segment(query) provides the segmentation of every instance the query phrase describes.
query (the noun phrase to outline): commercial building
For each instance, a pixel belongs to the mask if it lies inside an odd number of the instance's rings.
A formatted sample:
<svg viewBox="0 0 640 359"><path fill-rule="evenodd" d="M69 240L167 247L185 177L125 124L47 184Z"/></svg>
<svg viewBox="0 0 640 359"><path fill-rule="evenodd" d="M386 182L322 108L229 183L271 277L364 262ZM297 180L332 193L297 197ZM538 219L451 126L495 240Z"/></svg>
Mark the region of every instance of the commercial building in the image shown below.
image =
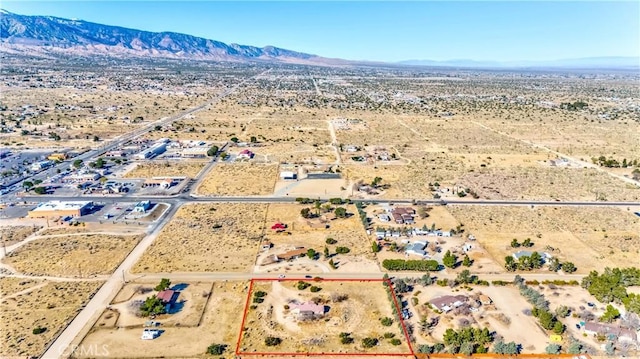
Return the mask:
<svg viewBox="0 0 640 359"><path fill-rule="evenodd" d="M63 161L67 159L67 154L65 153L51 153L47 158L48 160L53 161Z"/></svg>
<svg viewBox="0 0 640 359"><path fill-rule="evenodd" d="M181 156L185 158L203 158L207 157L207 153L209 149L210 148L204 147L190 147L192 148L187 148L182 150L181 152Z"/></svg>
<svg viewBox="0 0 640 359"><path fill-rule="evenodd" d="M53 165L54 163L53 161L47 160L45 161L40 161L32 164L31 166L31 170L34 171L39 171L47 168Z"/></svg>
<svg viewBox="0 0 640 359"><path fill-rule="evenodd" d="M64 216L79 217L88 213L93 206L93 202L89 201L66 202L60 201L50 201L48 202L40 203L32 210L28 212L27 217L32 218L40 218Z"/></svg>

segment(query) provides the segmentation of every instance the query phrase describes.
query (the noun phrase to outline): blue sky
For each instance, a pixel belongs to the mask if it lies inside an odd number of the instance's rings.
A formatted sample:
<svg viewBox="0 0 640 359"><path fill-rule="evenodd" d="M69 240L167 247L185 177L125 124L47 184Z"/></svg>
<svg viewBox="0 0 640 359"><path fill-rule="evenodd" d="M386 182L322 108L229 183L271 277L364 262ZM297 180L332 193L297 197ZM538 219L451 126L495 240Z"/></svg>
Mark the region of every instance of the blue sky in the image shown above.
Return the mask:
<svg viewBox="0 0 640 359"><path fill-rule="evenodd" d="M50 15L152 31L175 31L226 42L260 46L271 45L324 56L356 60L396 61L411 59L425 59L438 60L461 59L509 61L528 60L536 61L570 58L609 56L640 56L640 1L618 2L569 1L563 2L536 1L532 2L503 1L481 2L476 1L458 2L389 2L339 1L237 2L203 1L188 2L166 1L76 1L66 2L56 1L2 0L1 7L9 11L26 15Z"/></svg>

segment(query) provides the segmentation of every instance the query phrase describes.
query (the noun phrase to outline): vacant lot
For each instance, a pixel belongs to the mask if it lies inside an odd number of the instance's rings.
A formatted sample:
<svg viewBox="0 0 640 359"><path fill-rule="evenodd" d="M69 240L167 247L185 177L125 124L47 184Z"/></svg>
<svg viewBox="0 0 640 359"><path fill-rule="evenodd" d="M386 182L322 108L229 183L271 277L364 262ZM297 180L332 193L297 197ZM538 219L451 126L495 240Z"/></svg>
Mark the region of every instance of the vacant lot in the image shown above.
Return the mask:
<svg viewBox="0 0 640 359"><path fill-rule="evenodd" d="M78 235L64 235L40 238L31 242L8 254L4 261L20 272L30 275L71 276L84 277L103 274L111 274L120 263L139 241L142 236L117 236L102 234L80 234Z"/></svg>
<svg viewBox="0 0 640 359"><path fill-rule="evenodd" d="M241 352L299 352L330 353L409 353L409 348L392 312L392 305L382 284L378 282L316 282L310 283L323 289L313 294L309 289L297 290L295 281L284 282L255 282L252 293L265 292L264 302L257 304L248 310L240 348ZM325 314L319 318L302 321L293 308L296 303L303 303L313 301L325 307ZM379 340L379 345L372 348L364 348L361 341L365 338L374 338ZM339 335L344 332L349 333L354 340L352 344L341 344ZM265 345L265 337L276 337L282 340L281 344L274 346ZM392 326L383 326L380 319L385 317L394 318ZM389 338L384 338L385 333L400 341L399 345L392 345Z"/></svg>
<svg viewBox="0 0 640 359"><path fill-rule="evenodd" d="M623 266L640 261L640 253L637 248L639 241L639 220L631 213L613 208L578 208L531 207L465 206L447 206L448 210L464 225L468 232L475 235L480 244L484 246L498 264L504 264L504 257L524 248L513 249L510 244L514 237L520 242L529 237L535 245L528 250L547 252L563 261L572 261L577 267L579 273L586 273L590 270L601 269L606 266Z"/></svg>
<svg viewBox="0 0 640 359"><path fill-rule="evenodd" d="M231 272L240 272L247 271L254 263L258 249L259 241L262 237L264 220L267 206L263 204L194 204L181 207L173 218L163 229L159 236L134 267L134 272L210 272L214 271Z"/></svg>
<svg viewBox="0 0 640 359"><path fill-rule="evenodd" d="M206 164L205 162L164 161L157 163L151 163L137 164L135 168L125 174L123 178L141 178L164 177L187 177L192 178L196 177Z"/></svg>
<svg viewBox="0 0 640 359"><path fill-rule="evenodd" d="M475 191L481 198L494 199L512 199L517 200L528 199L535 200L592 201L596 200L621 201L638 201L640 197L640 187L627 184L595 169L549 167L541 165L537 167L528 167L514 166L506 168L491 168L479 170L465 175L460 179L459 184Z"/></svg>
<svg viewBox="0 0 640 359"><path fill-rule="evenodd" d="M8 246L21 241L42 228L42 227L33 225L35 226L0 226L0 236L4 244Z"/></svg>
<svg viewBox="0 0 640 359"><path fill-rule="evenodd" d="M81 308L83 304L87 303L91 294L95 292L102 284L102 282L57 282L36 284L25 280L20 280L28 283L23 286L11 284L5 285L5 281L15 281L11 278L1 278L0 281L4 296L0 305L0 331L4 345L0 345L0 357L28 357L41 355L47 345L52 339ZM38 327L47 329L42 333L33 335L33 330ZM4 288L12 288L13 292L4 292ZM32 291L24 291L30 287ZM23 291L21 294L15 290Z"/></svg>
<svg viewBox="0 0 640 359"><path fill-rule="evenodd" d="M100 348L106 344L109 349L109 358L154 357L170 357L179 358L204 356L208 346L215 343L229 345L223 358L232 358L242 319L243 308L248 288L248 282L220 282L213 285L211 296L205 308L201 323L196 327L180 327L172 326L164 328L165 332L158 338L152 341L140 340L141 328L122 329L99 327L94 327L81 344L87 346L96 345Z"/></svg>
<svg viewBox="0 0 640 359"><path fill-rule="evenodd" d="M273 193L275 183L278 178L278 165L268 165L245 163L239 164L218 164L209 172L202 183L197 189L197 193L203 195L235 196L248 195L265 195Z"/></svg>

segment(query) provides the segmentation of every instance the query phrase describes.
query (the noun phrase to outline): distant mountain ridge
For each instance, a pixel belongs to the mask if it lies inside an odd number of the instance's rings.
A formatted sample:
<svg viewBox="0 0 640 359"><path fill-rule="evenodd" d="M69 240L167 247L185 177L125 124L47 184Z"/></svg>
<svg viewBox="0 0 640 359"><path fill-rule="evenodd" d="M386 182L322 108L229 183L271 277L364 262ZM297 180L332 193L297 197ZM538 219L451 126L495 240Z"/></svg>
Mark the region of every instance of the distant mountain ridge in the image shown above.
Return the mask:
<svg viewBox="0 0 640 359"><path fill-rule="evenodd" d="M261 47L233 44L227 44L222 42L189 35L171 32L151 32L89 22L81 20L67 19L50 16L31 16L15 14L1 9L0 16L0 51L27 54L31 53L43 55L61 53L84 55L133 56L143 56L228 61L262 61L309 64L334 64L347 63L343 60L324 58L316 55L303 53L271 46Z"/></svg>
<svg viewBox="0 0 640 359"><path fill-rule="evenodd" d="M441 61L425 60L409 60L397 62L396 64L414 66L447 67L480 68L591 68L595 69L602 68L626 68L631 69L640 68L640 57L591 57L587 58L564 59L548 61L513 61L509 62L489 61L479 61L463 59Z"/></svg>

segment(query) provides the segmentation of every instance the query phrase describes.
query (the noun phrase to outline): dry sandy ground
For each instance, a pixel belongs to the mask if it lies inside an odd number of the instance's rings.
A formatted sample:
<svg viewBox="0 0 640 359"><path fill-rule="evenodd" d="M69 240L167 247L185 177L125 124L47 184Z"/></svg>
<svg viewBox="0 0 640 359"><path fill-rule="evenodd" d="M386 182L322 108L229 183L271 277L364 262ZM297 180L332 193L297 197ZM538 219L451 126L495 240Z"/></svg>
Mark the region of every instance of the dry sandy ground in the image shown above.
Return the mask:
<svg viewBox="0 0 640 359"><path fill-rule="evenodd" d="M206 163L202 162L186 161L181 160L179 161L163 161L151 163L138 164L130 171L125 174L122 178L141 178L164 177L186 177L193 178L197 176L199 172L203 169Z"/></svg>
<svg viewBox="0 0 640 359"><path fill-rule="evenodd" d="M268 293L263 303L257 305L257 309L249 309L246 321L240 349L246 352L285 352L378 353L408 353L409 349L403 334L394 319L394 326L383 327L379 320L384 317L393 318L392 305L382 284L377 282L317 282L311 283L322 288L321 292L311 293L308 289L301 291L295 288L296 281L284 282L254 282L253 293L260 290ZM297 322L291 313L283 306L293 299L303 302L310 301L314 297L319 297L330 309L323 319L305 323ZM367 350L361 346L362 339L366 337L380 338L380 345ZM339 335L342 331L351 333L355 344L341 345ZM389 343L389 339L382 339L383 333L391 332L402 341L402 345L394 346ZM280 345L273 347L265 346L264 339L268 336L275 336L283 340ZM348 299L341 302L334 302L329 299L334 294L348 294ZM318 345L309 345L304 342L312 338L322 338L325 343Z"/></svg>
<svg viewBox="0 0 640 359"><path fill-rule="evenodd" d="M225 164L222 163L217 165L207 174L202 183L196 190L198 194L205 195L235 196L250 195L265 195L273 193L275 183L278 178L278 165L267 165L247 163Z"/></svg>
<svg viewBox="0 0 640 359"><path fill-rule="evenodd" d="M334 163L336 161L334 149L330 146L315 146L305 143L294 143L289 142L285 143L269 143L262 147L255 148L255 152L258 158L265 157L267 162L303 164L311 163L324 164Z"/></svg>
<svg viewBox="0 0 640 359"><path fill-rule="evenodd" d="M476 236L478 241L499 265L503 265L505 256L510 255L517 250L510 247L511 240L516 237L520 242L529 237L535 244L530 250L534 250L547 252L563 261L571 261L578 267L578 273L587 273L591 270L600 270L606 266L617 267L640 262L640 253L638 249L640 242L640 219L628 211L615 208L565 208L541 207L532 209L528 207L468 206L447 206L448 210L464 225L468 232Z"/></svg>
<svg viewBox="0 0 640 359"><path fill-rule="evenodd" d="M505 342L512 341L523 344L523 353L544 353L544 349L548 344L548 335L537 324L535 318L524 315L521 310L532 308L519 293L517 289L511 286L499 287L474 287L474 291L468 291L464 289L453 289L433 285L427 288L417 287L415 291L420 290L418 297L420 310L411 310L415 313L422 313L428 318L439 317L439 323L431 334L418 334L418 342L432 343L442 342L444 332L449 328L459 329L459 319L465 318L475 327L485 327L503 337ZM437 314L433 310L424 308L423 304L435 298L445 295L458 295L473 296L481 293L487 295L493 300L493 305L480 307L478 312L467 315L455 315L453 310L445 314ZM510 319L510 324L501 320L502 314ZM415 321L421 319L416 316ZM414 308L413 303L409 306Z"/></svg>
<svg viewBox="0 0 640 359"><path fill-rule="evenodd" d="M141 227L134 225L128 225L120 223L113 224L112 222L107 223L85 222L78 226L70 226L65 222L59 221L60 225L54 222L50 222L50 227L42 230L37 234L40 236L53 235L68 234L85 233L89 232L93 233L98 232L117 233L125 235L134 234L139 234L144 233L145 227Z"/></svg>
<svg viewBox="0 0 640 359"><path fill-rule="evenodd" d="M8 246L14 244L23 240L43 227L34 225L32 226L6 226L2 225L4 226L0 226L0 236L5 245Z"/></svg>
<svg viewBox="0 0 640 359"><path fill-rule="evenodd" d="M4 296L0 305L0 331L4 345L0 345L0 356L4 357L11 356L38 356L43 352L47 343L51 341L58 331L63 329L66 323L80 310L82 305L88 302L90 295L96 291L102 284L102 282L44 282L11 278L0 278L0 285ZM44 333L36 335L31 333L35 327L43 327L47 329ZM31 288L33 291L24 291ZM11 291L4 292L5 288ZM19 284L24 282L24 286Z"/></svg>
<svg viewBox="0 0 640 359"><path fill-rule="evenodd" d="M267 206L263 204L224 204L194 204L182 206L173 218L163 229L159 236L133 268L133 272L211 272L215 271L230 272L241 272L246 271L253 266L263 232L264 220Z"/></svg>
<svg viewBox="0 0 640 359"><path fill-rule="evenodd" d="M483 169L469 173L460 178L459 184L475 191L481 198L494 199L508 199L521 200L525 199L538 200L549 200L578 201L583 200L592 201L603 198L609 201L638 201L640 197L640 187L627 184L595 169L569 168L562 168L539 165L538 167L529 167L513 166L505 168L491 168Z"/></svg>
<svg viewBox="0 0 640 359"><path fill-rule="evenodd" d="M165 330L160 337L152 341L139 339L142 331L139 327L130 329L100 328L96 327L85 337L81 344L88 347L95 345L101 348L104 344L108 350L107 357L113 358L152 357L164 357L183 358L204 357L208 346L215 343L229 345L223 358L234 358L233 354L240 329L244 305L248 288L248 282L221 282L213 284L213 291L204 311L201 324L196 327L171 327L161 328Z"/></svg>
<svg viewBox="0 0 640 359"><path fill-rule="evenodd" d="M19 272L30 275L73 276L84 277L103 274L110 274L128 254L139 241L142 236L117 236L102 234L81 234L79 235L66 235L37 239L8 254L3 262L13 267Z"/></svg>
<svg viewBox="0 0 640 359"><path fill-rule="evenodd" d="M322 197L325 198L346 198L350 196L351 192L348 188L350 187L347 180L342 179L303 179L299 180L281 180L276 183L274 193L277 196L303 197L312 198Z"/></svg>

